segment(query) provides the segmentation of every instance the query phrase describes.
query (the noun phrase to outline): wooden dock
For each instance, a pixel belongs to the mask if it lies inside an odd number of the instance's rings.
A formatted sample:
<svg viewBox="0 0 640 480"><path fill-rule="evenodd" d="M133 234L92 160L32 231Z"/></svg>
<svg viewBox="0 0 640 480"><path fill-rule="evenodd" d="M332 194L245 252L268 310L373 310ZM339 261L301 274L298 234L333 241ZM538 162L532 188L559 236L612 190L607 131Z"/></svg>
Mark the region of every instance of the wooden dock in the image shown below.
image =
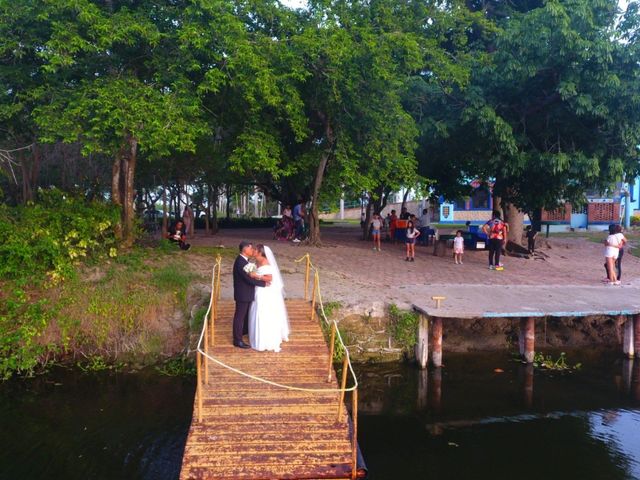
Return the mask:
<svg viewBox="0 0 640 480"><path fill-rule="evenodd" d="M303 300L287 301L291 330L290 341L282 344L282 350L278 353L235 348L231 343L234 302L222 301L217 304L212 347L208 347L210 356L238 370L277 383L304 389L327 389L323 392L293 390L275 386L253 379L217 364L210 359L202 367L202 410L198 413L198 397L194 403L194 414L185 449L180 479L328 479L353 478L354 454L351 423L346 408L340 407L344 399L334 373L328 383L328 370L331 366L330 353L318 320L311 318L311 303Z"/></svg>

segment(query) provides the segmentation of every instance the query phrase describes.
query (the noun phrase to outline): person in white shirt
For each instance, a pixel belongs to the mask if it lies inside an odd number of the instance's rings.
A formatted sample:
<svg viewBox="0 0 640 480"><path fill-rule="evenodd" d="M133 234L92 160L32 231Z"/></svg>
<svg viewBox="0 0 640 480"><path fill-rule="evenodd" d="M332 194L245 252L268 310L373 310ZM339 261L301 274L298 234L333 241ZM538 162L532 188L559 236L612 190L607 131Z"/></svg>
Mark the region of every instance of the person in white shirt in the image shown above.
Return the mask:
<svg viewBox="0 0 640 480"><path fill-rule="evenodd" d="M617 277L616 267L615 265L618 258L620 249L625 245L626 239L622 233L622 229L620 225L613 225L607 238L605 244L605 258L608 274L608 281L610 285L620 285L620 282Z"/></svg>
<svg viewBox="0 0 640 480"><path fill-rule="evenodd" d="M454 259L456 264L463 264L462 260L464 252L464 239L462 230L457 230L456 235L453 240L454 252Z"/></svg>
<svg viewBox="0 0 640 480"><path fill-rule="evenodd" d="M379 214L375 213L372 220L371 225L371 231L374 245L373 248L374 251L381 251L381 231L383 222Z"/></svg>
<svg viewBox="0 0 640 480"><path fill-rule="evenodd" d="M409 220L407 225L406 236L406 261L414 262L415 256L415 246L416 240L420 235L420 231L416 228L411 220Z"/></svg>

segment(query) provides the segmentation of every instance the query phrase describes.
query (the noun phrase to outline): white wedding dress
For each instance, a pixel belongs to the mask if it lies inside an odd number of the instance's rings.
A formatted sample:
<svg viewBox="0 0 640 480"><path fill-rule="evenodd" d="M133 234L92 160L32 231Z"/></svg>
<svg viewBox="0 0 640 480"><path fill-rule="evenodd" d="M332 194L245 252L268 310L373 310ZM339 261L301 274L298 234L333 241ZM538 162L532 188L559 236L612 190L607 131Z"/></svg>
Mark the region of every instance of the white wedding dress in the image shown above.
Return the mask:
<svg viewBox="0 0 640 480"><path fill-rule="evenodd" d="M255 300L251 306L249 314L249 336L251 347L259 351L272 351L279 352L282 340L288 341L289 331L288 316L284 300L284 292L282 279L273 255L266 246L267 259L271 256L270 263L259 267L256 272L261 275L272 275L271 284L267 287L255 287Z"/></svg>

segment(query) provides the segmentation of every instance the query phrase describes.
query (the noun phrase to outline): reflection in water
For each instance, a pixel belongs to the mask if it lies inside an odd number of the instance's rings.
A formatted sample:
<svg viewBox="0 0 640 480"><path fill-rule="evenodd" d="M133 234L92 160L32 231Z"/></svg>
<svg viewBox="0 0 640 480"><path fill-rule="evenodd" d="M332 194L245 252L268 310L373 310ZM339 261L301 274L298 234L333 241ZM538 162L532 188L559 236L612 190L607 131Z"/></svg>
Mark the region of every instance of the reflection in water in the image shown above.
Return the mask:
<svg viewBox="0 0 640 480"><path fill-rule="evenodd" d="M485 479L518 478L640 479L640 361L623 361L615 354L588 354L577 352L569 355L573 362L583 362L583 370L571 373L541 372L530 366L510 362L506 355L496 354L449 355L446 367L425 372L406 365L361 366L360 444L372 479L415 478Z"/></svg>

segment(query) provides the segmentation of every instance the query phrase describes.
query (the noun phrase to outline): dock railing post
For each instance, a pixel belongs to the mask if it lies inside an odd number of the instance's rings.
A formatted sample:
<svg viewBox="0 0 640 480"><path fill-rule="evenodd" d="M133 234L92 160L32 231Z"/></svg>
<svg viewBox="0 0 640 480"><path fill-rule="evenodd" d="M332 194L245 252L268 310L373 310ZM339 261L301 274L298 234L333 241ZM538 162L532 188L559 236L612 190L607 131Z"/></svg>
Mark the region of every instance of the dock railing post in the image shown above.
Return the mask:
<svg viewBox="0 0 640 480"><path fill-rule="evenodd" d="M345 395L346 384L348 367L348 357L345 352L343 359L342 372L342 376L340 396L339 404L338 409L338 420L339 422L342 412Z"/></svg>
<svg viewBox="0 0 640 480"><path fill-rule="evenodd" d="M310 257L308 253L306 255L306 265L305 274L304 295L304 299L308 301L308 288L309 284L310 268Z"/></svg>
<svg viewBox="0 0 640 480"><path fill-rule="evenodd" d="M315 319L316 297L318 281L318 274L317 270L314 274L314 279L312 292L311 306L311 310L310 314L312 323Z"/></svg>
<svg viewBox="0 0 640 480"><path fill-rule="evenodd" d="M197 397L197 412L198 422L201 423L202 421L202 388L201 359L201 355L199 351L197 351L196 354L197 381L196 395Z"/></svg>
<svg viewBox="0 0 640 480"><path fill-rule="evenodd" d="M352 442L352 472L351 476L352 480L355 480L357 477L357 471L358 467L357 462L357 451L358 419L358 390L357 388L352 391L352 419L353 423Z"/></svg>
<svg viewBox="0 0 640 480"><path fill-rule="evenodd" d="M206 356L209 352L209 335L207 330L208 326L207 320L205 317L205 327L204 325L205 331L203 336L204 338L204 351L205 355L202 355L204 366L204 384L208 386L209 380L209 369L208 362Z"/></svg>
<svg viewBox="0 0 640 480"><path fill-rule="evenodd" d="M335 345L336 327L336 323L332 322L331 328L330 343L330 350L328 366L328 376L327 383L330 383L332 378L333 360Z"/></svg>

